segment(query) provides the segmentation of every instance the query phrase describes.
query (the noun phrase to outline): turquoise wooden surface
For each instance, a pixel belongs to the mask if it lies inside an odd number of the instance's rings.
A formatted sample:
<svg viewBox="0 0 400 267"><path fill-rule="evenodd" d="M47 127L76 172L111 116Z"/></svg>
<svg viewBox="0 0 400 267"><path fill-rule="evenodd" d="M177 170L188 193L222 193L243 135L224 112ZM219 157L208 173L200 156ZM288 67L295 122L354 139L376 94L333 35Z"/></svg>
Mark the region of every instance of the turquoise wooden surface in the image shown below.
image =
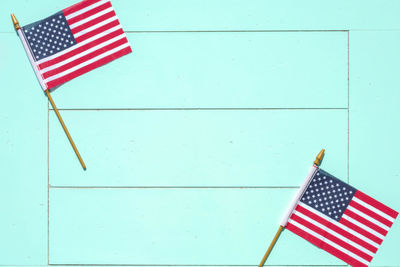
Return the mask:
<svg viewBox="0 0 400 267"><path fill-rule="evenodd" d="M82 111L61 111L80 149L88 167L87 171L83 172L70 145L66 141L56 116L51 111L50 116L49 148L50 152L50 185L55 186L298 186L302 181L316 152L323 146L329 149L329 159L324 166L335 170L337 175L347 178L347 110L224 110L220 111L204 110L156 110ZM320 133L322 127L329 135ZM62 171L67 164L69 172Z"/></svg>
<svg viewBox="0 0 400 267"><path fill-rule="evenodd" d="M276 229L283 211L296 189L193 189L55 189L51 191L50 200L50 245L51 263L88 264L107 264L194 265L256 265L267 246L266 239L272 238L272 229ZM305 251L314 247L288 232L283 234L270 263L287 265L300 264L306 265L317 264L340 264L340 261L319 250L307 255Z"/></svg>
<svg viewBox="0 0 400 267"><path fill-rule="evenodd" d="M253 0L249 2L240 0L221 0L217 1L203 0L176 0L168 1L152 0L146 1L114 0L113 4L126 30L137 31L203 30L280 30L319 29L336 30L349 29L354 30L399 29L398 12L400 8L400 2L393 0L371 0L367 1L359 0L348 1L344 0L332 1L322 3L317 0L287 0L275 1ZM11 1L7 0L2 3L0 31L12 32L12 26L9 22L8 17L10 12L14 12L28 22L41 19L43 14L52 14L77 1L71 0L59 0L55 1L43 0L27 0Z"/></svg>
<svg viewBox="0 0 400 267"><path fill-rule="evenodd" d="M145 1L113 0L113 4L133 46L134 53L71 82L52 92L56 103L63 109L62 114L88 165L88 172L82 172L62 130L48 106L9 19L9 13L15 12L21 23L26 24L51 14L77 1L20 0L14 1L5 0L0 5L0 80L2 87L0 102L0 165L2 172L0 266L92 265L191 265L256 266L277 229L279 220L296 188L303 179L316 152L324 145L327 149L324 168L400 211L398 194L400 169L397 160L399 128L399 79L396 71L399 60L400 30L399 1L260 1ZM284 232L269 260L268 265L335 266L345 264L288 232ZM400 226L396 221L371 266L399 266L398 245L400 238Z"/></svg>
<svg viewBox="0 0 400 267"><path fill-rule="evenodd" d="M108 64L102 71L88 73L87 77L81 77L67 84L53 94L60 108L95 108L217 108L347 108L347 32L326 32L288 33L284 32L264 33L220 33L150 33L128 34L128 38L135 50L131 56L122 59L116 64ZM95 84L81 82L88 79L97 80ZM79 98L75 97L79 91Z"/></svg>

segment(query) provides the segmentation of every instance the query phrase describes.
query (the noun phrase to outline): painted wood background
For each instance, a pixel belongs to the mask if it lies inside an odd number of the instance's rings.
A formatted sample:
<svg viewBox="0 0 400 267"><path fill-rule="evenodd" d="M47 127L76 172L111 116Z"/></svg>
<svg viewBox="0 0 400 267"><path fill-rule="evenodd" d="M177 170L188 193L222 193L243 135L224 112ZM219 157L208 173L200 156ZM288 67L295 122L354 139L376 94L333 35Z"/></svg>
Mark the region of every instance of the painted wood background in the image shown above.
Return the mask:
<svg viewBox="0 0 400 267"><path fill-rule="evenodd" d="M0 188L0 266L7 266L254 266L258 264L277 228L280 218L318 151L323 147L328 150L322 167L400 211L400 166L398 162L400 99L398 67L400 60L400 2L395 0L377 1L335 1L197 0L112 0L114 7L133 47L134 53L63 85L52 94L89 169L83 172L45 96L42 92L11 23L9 14L14 11L23 26L76 2L67 0L3 0L0 5L0 161L2 184ZM342 266L342 262L289 232L284 231L267 265L284 266ZM396 222L374 260L372 266L399 266L400 225Z"/></svg>

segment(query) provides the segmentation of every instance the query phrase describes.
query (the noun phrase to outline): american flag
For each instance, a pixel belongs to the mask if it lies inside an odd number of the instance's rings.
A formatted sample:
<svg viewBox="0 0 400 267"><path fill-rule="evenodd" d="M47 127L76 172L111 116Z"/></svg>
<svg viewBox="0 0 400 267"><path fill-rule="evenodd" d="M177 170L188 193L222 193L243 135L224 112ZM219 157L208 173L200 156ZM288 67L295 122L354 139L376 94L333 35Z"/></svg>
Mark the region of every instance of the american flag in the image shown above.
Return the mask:
<svg viewBox="0 0 400 267"><path fill-rule="evenodd" d="M349 185L343 182L321 169L316 168L313 176L306 189L298 202L287 223L286 228L291 231L349 264L353 266L368 266L376 253L383 240L398 214L397 212L387 206Z"/></svg>
<svg viewBox="0 0 400 267"><path fill-rule="evenodd" d="M34 68L40 82L44 90L55 87L124 55L132 52L131 48L111 4L109 0L84 0L79 3L62 10L55 14L49 17L26 26L22 27L19 33L24 43L25 48L28 47L28 55Z"/></svg>

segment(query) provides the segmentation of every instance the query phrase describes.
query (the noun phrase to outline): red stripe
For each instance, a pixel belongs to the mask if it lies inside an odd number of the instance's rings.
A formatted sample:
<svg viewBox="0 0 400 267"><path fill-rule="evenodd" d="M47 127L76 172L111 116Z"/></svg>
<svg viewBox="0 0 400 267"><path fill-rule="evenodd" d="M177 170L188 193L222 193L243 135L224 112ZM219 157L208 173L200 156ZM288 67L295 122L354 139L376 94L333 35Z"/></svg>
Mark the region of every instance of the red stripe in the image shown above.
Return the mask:
<svg viewBox="0 0 400 267"><path fill-rule="evenodd" d="M398 212L392 209L378 201L369 196L358 190L355 194L354 196L358 198L368 204L376 208L390 216L394 218L394 219L398 216Z"/></svg>
<svg viewBox="0 0 400 267"><path fill-rule="evenodd" d="M65 16L69 15L73 13L91 5L97 2L102 1L100 0L84 0L80 2L64 9L62 10Z"/></svg>
<svg viewBox="0 0 400 267"><path fill-rule="evenodd" d="M109 2L107 2L99 6L89 10L86 12L72 18L68 20L67 21L69 25L73 24L81 20L93 15L110 7L112 7L111 3Z"/></svg>
<svg viewBox="0 0 400 267"><path fill-rule="evenodd" d="M342 240L322 229L309 222L294 214L293 214L291 218L293 220L299 223L309 229L317 233L325 238L326 238L340 246L368 261L371 261L373 257L358 249L354 247L348 243Z"/></svg>
<svg viewBox="0 0 400 267"><path fill-rule="evenodd" d="M388 232L388 231L382 228L376 224L361 216L348 209L346 209L344 213L346 215L352 218L368 227L385 236Z"/></svg>
<svg viewBox="0 0 400 267"><path fill-rule="evenodd" d="M309 234L303 230L297 227L290 223L289 222L285 228L289 230L310 242L320 248L323 249L333 255L347 263L353 266L369 266L365 264L364 264L353 258L341 251L337 249L317 238Z"/></svg>
<svg viewBox="0 0 400 267"><path fill-rule="evenodd" d="M43 69L52 65L56 64L65 60L71 57L89 49L117 36L123 34L123 29L119 29L117 30L97 39L80 47L78 47L74 49L69 52L59 56L51 60L45 62L39 65L39 69Z"/></svg>
<svg viewBox="0 0 400 267"><path fill-rule="evenodd" d="M116 26L120 25L118 20L116 19L109 23L93 30L89 32L78 37L75 37L76 42L78 43L83 41L89 38L107 30Z"/></svg>
<svg viewBox="0 0 400 267"><path fill-rule="evenodd" d="M62 72L80 64L89 60L106 52L110 50L126 43L128 43L128 41L125 37L112 43L108 45L76 59L55 69L49 71L43 74L43 78L48 78L52 76Z"/></svg>
<svg viewBox="0 0 400 267"><path fill-rule="evenodd" d="M378 252L376 247L375 247L363 240L343 229L328 221L314 213L300 206L297 206L296 209L299 212L314 220L331 229L337 233L349 239L363 247L374 253Z"/></svg>
<svg viewBox="0 0 400 267"><path fill-rule="evenodd" d="M72 33L75 34L79 32L97 24L112 17L116 16L116 14L114 10L111 11L99 17L93 19L83 24L71 29Z"/></svg>
<svg viewBox="0 0 400 267"><path fill-rule="evenodd" d="M393 223L385 218L376 213L372 211L366 207L360 204L353 200L348 204L351 206L356 209L373 218L389 227L391 227Z"/></svg>
<svg viewBox="0 0 400 267"><path fill-rule="evenodd" d="M379 245L381 244L383 240L360 227L354 224L346 219L342 217L339 222L353 230L359 233L364 236L373 241Z"/></svg>
<svg viewBox="0 0 400 267"><path fill-rule="evenodd" d="M73 72L58 79L53 80L49 82L48 81L48 85L49 89L55 87L64 83L83 74L103 65L111 61L129 53L132 52L131 48L127 47L113 54L103 58L93 63Z"/></svg>

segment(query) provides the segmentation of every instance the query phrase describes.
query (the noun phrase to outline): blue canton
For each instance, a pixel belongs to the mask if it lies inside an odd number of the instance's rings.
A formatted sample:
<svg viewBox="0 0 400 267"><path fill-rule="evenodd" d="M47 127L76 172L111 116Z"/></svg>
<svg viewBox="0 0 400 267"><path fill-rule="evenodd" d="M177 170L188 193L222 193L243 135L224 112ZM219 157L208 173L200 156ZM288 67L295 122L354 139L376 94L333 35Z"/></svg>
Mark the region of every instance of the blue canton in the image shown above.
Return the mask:
<svg viewBox="0 0 400 267"><path fill-rule="evenodd" d="M23 27L22 28L24 34L27 42L29 45L34 58L37 61L47 57L64 50L76 44L76 41L73 35L64 15L62 11L61 11L45 19L28 25Z"/></svg>
<svg viewBox="0 0 400 267"><path fill-rule="evenodd" d="M307 189L301 198L301 202L302 202L324 214L329 217L337 221L339 221L350 202L352 198L356 191L356 189L345 183L321 169L319 169L314 176L311 181Z"/></svg>

